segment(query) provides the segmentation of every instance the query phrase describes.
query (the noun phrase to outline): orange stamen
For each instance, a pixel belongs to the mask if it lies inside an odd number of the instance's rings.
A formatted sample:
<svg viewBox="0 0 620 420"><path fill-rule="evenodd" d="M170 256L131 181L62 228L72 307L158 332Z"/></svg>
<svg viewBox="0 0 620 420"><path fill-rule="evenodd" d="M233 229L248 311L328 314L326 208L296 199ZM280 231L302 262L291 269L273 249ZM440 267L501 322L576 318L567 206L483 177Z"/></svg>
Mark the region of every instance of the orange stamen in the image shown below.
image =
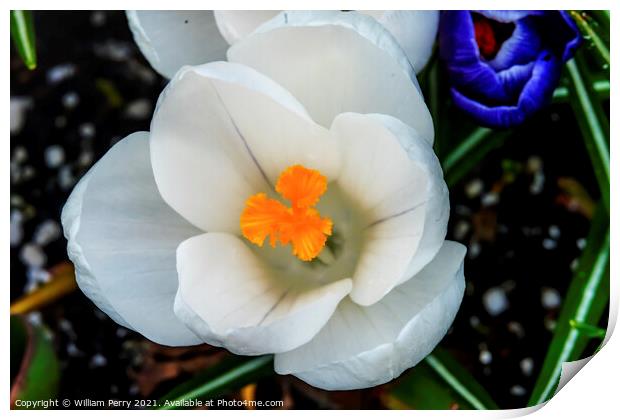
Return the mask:
<svg viewBox="0 0 620 420"><path fill-rule="evenodd" d="M308 169L300 165L294 165L282 172L276 184L276 191L291 202L292 208L287 207L275 199L270 199L263 192L252 196L246 201L246 206L240 217L240 225L243 236L251 242L261 247L267 236L270 236L270 245L275 246L278 241L283 245L292 244L293 254L303 261L309 261L317 257L324 247L328 236L332 233L332 221L328 218L322 218L314 206L327 189L327 178L315 170Z"/></svg>

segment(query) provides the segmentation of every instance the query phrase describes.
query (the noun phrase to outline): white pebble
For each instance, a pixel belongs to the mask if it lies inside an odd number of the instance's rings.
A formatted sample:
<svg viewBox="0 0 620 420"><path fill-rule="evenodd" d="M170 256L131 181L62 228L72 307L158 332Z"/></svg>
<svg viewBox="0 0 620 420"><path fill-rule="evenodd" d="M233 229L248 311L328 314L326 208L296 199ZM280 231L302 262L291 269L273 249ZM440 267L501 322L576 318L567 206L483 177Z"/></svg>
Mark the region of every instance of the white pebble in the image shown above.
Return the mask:
<svg viewBox="0 0 620 420"><path fill-rule="evenodd" d="M11 247L15 247L19 245L23 238L23 215L20 210L13 209L15 210L11 210L10 217L10 243Z"/></svg>
<svg viewBox="0 0 620 420"><path fill-rule="evenodd" d="M477 242L472 242L468 248L468 255L470 259L474 259L478 257L479 256L481 251L481 247L479 243Z"/></svg>
<svg viewBox="0 0 620 420"><path fill-rule="evenodd" d="M90 22L93 26L98 27L100 27L104 25L106 21L106 16L105 12L101 11L94 11L93 13L92 11L90 18Z"/></svg>
<svg viewBox="0 0 620 420"><path fill-rule="evenodd" d="M75 108L79 103L80 99L77 93L73 92L69 92L62 96L62 102L65 107L69 109Z"/></svg>
<svg viewBox="0 0 620 420"><path fill-rule="evenodd" d="M29 323L35 326L38 326L42 324L42 316L40 312L36 311L28 313L26 317Z"/></svg>
<svg viewBox="0 0 620 420"><path fill-rule="evenodd" d="M515 385L511 387L510 390L511 395L516 396L522 396L526 395L527 391L526 390L523 386L519 385Z"/></svg>
<svg viewBox="0 0 620 420"><path fill-rule="evenodd" d="M61 167L58 173L58 180L60 187L64 190L68 190L74 185L76 181L73 175L71 167L68 165L64 165L66 166Z"/></svg>
<svg viewBox="0 0 620 420"><path fill-rule="evenodd" d="M498 194L494 192L491 192L484 194L481 200L481 202L482 206L486 207L494 205L498 203L499 201L499 194Z"/></svg>
<svg viewBox="0 0 620 420"><path fill-rule="evenodd" d="M543 190L545 181L545 177L543 172L535 172L533 180L530 186L530 193L534 195L536 195L540 194Z"/></svg>
<svg viewBox="0 0 620 420"><path fill-rule="evenodd" d="M102 367L107 365L107 359L102 355L98 353L93 356L90 361L89 365L96 368L98 367Z"/></svg>
<svg viewBox="0 0 620 420"><path fill-rule="evenodd" d="M59 238L61 234L61 229L59 223L51 219L49 219L44 222L38 226L33 236L34 241L39 245L45 246Z"/></svg>
<svg viewBox="0 0 620 420"><path fill-rule="evenodd" d="M584 238L579 238L576 242L576 244L579 250L583 250L585 247L587 243L587 240Z"/></svg>
<svg viewBox="0 0 620 420"><path fill-rule="evenodd" d="M487 365L491 363L492 361L492 355L490 351L486 350L482 350L479 355L479 360L483 365Z"/></svg>
<svg viewBox="0 0 620 420"><path fill-rule="evenodd" d="M493 287L485 292L483 296L483 302L484 306L488 313L492 316L496 316L505 311L508 307L508 300L505 291L501 288L497 287Z"/></svg>
<svg viewBox="0 0 620 420"><path fill-rule="evenodd" d="M147 99L138 99L128 104L124 112L127 117L133 119L144 119L148 117L152 111L152 106L151 102Z"/></svg>
<svg viewBox="0 0 620 420"><path fill-rule="evenodd" d="M560 236L561 232L558 226L556 225L551 225L548 230L549 236L554 239L558 239Z"/></svg>
<svg viewBox="0 0 620 420"><path fill-rule="evenodd" d="M69 343L67 346L67 354L74 357L82 354L82 353L77 347L75 344L76 343Z"/></svg>
<svg viewBox="0 0 620 420"><path fill-rule="evenodd" d="M550 238L545 238L543 241L542 245L544 249L548 250L552 250L556 248L557 246L557 242L554 240Z"/></svg>
<svg viewBox="0 0 620 420"><path fill-rule="evenodd" d="M480 325L480 321L478 317L474 316L471 316L469 320L470 326L474 328L478 327Z"/></svg>
<svg viewBox="0 0 620 420"><path fill-rule="evenodd" d="M47 257L40 247L36 244L28 243L22 247L20 254L20 258L24 264L30 267L40 267L44 266L47 261Z"/></svg>
<svg viewBox="0 0 620 420"><path fill-rule="evenodd" d="M522 325L519 323L515 321L510 321L507 326L508 330L519 338L523 338L525 335L525 331Z"/></svg>
<svg viewBox="0 0 620 420"><path fill-rule="evenodd" d="M63 164L65 159L65 154L64 150L61 146L57 145L51 145L45 149L44 156L46 164L50 168L57 168Z"/></svg>
<svg viewBox="0 0 620 420"><path fill-rule="evenodd" d="M86 138L90 138L94 137L96 132L95 127L92 123L86 122L88 123L84 123L79 126L79 132L82 137Z"/></svg>
<svg viewBox="0 0 620 420"><path fill-rule="evenodd" d="M64 63L55 66L48 70L47 75L47 81L51 84L57 84L65 80L74 76L76 72L76 69L74 65L70 63Z"/></svg>
<svg viewBox="0 0 620 420"><path fill-rule="evenodd" d="M13 152L13 160L17 163L24 163L28 158L28 153L26 149L22 146L16 146Z"/></svg>
<svg viewBox="0 0 620 420"><path fill-rule="evenodd" d="M468 198L474 198L478 196L482 193L484 186L483 181L478 178L477 178L465 184L465 192Z"/></svg>
<svg viewBox="0 0 620 420"><path fill-rule="evenodd" d="M525 358L520 361L520 368L522 372L525 376L531 376L531 375L533 371L534 363L532 358L528 357L529 358Z"/></svg>
<svg viewBox="0 0 620 420"><path fill-rule="evenodd" d="M10 97L10 134L18 134L22 129L25 122L26 112L31 108L32 104L32 99L25 97Z"/></svg>
<svg viewBox="0 0 620 420"><path fill-rule="evenodd" d="M470 225L467 221L461 220L456 223L456 224L454 228L454 238L458 241L459 241L463 240L469 231L470 229Z"/></svg>
<svg viewBox="0 0 620 420"><path fill-rule="evenodd" d="M556 289L545 287L542 291L541 297L542 305L545 309L554 309L560 306L561 302L561 297L559 293Z"/></svg>

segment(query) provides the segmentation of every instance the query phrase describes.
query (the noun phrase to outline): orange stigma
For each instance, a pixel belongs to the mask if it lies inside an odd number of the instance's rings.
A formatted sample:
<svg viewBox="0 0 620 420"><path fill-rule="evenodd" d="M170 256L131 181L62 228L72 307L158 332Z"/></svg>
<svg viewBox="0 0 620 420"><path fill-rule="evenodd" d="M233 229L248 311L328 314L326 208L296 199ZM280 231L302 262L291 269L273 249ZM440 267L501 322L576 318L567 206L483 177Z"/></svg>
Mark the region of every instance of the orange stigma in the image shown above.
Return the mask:
<svg viewBox="0 0 620 420"><path fill-rule="evenodd" d="M240 225L243 236L251 242L261 247L266 239L270 235L270 243L273 248L279 240L281 245L292 244L293 254L303 261L310 261L319 255L325 245L327 238L332 232L332 221L328 218L322 218L319 213L314 207L327 189L327 178L318 171L306 168L300 165L294 165L282 172L276 184L276 191L284 198L291 202L291 207L287 207L279 201L267 197L265 193L254 194L246 202L246 206L240 217Z"/></svg>

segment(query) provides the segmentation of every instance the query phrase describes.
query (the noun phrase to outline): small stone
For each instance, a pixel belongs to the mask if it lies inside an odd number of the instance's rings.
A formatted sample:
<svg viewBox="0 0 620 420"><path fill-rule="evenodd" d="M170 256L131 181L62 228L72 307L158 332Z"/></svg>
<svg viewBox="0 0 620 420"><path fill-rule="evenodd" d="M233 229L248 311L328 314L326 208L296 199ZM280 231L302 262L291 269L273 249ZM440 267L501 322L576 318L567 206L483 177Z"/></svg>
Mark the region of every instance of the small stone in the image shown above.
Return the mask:
<svg viewBox="0 0 620 420"><path fill-rule="evenodd" d="M21 175L21 179L22 181L26 181L31 179L35 176L36 172L36 171L34 167L30 165L26 165L25 167L24 165Z"/></svg>
<svg viewBox="0 0 620 420"><path fill-rule="evenodd" d="M34 311L27 314L26 317L29 323L35 326L38 326L42 324L42 316L40 312L38 311Z"/></svg>
<svg viewBox="0 0 620 420"><path fill-rule="evenodd" d="M92 368L98 368L103 367L107 365L107 360L102 354L96 353L91 359L89 365Z"/></svg>
<svg viewBox="0 0 620 420"><path fill-rule="evenodd" d="M456 223L456 224L454 228L454 238L458 241L459 241L463 240L469 231L471 226L467 221L461 220Z"/></svg>
<svg viewBox="0 0 620 420"><path fill-rule="evenodd" d="M22 146L16 146L13 151L13 159L15 162L20 164L25 162L28 158L28 153L26 149Z"/></svg>
<svg viewBox="0 0 620 420"><path fill-rule="evenodd" d="M526 164L526 168L527 172L532 173L538 172L538 171L542 170L543 166L543 162L541 158L538 156L534 155L529 157Z"/></svg>
<svg viewBox="0 0 620 420"><path fill-rule="evenodd" d="M20 254L20 258L23 263L29 267L41 267L45 265L47 261L47 257L40 247L36 244L28 243L22 247Z"/></svg>
<svg viewBox="0 0 620 420"><path fill-rule="evenodd" d="M93 163L94 157L94 156L93 152L89 151L84 151L79 155L77 164L83 167L87 167L89 166Z"/></svg>
<svg viewBox="0 0 620 420"><path fill-rule="evenodd" d="M470 326L474 328L478 327L480 325L480 321L478 317L476 316L471 316L469 319Z"/></svg>
<svg viewBox="0 0 620 420"><path fill-rule="evenodd" d="M493 358L491 352L485 349L486 350L482 350L479 355L479 360L483 365L487 365L491 363Z"/></svg>
<svg viewBox="0 0 620 420"><path fill-rule="evenodd" d="M544 189L545 177L544 173L540 172L536 172L534 175L533 180L530 186L530 192L532 195L536 195L540 194L543 190Z"/></svg>
<svg viewBox="0 0 620 420"><path fill-rule="evenodd" d="M92 123L86 122L88 123L84 123L79 126L79 135L85 138L93 138L95 135L96 131L95 127Z"/></svg>
<svg viewBox="0 0 620 420"><path fill-rule="evenodd" d="M551 225L548 230L549 236L553 239L558 239L560 236L561 232L558 226L556 225Z"/></svg>
<svg viewBox="0 0 620 420"><path fill-rule="evenodd" d="M525 376L531 376L531 375L533 371L534 363L532 358L528 357L521 360L519 365L522 372Z"/></svg>
<svg viewBox="0 0 620 420"><path fill-rule="evenodd" d="M554 240L550 238L545 238L543 241L542 245L544 249L548 250L552 250L556 248L557 248L557 242Z"/></svg>
<svg viewBox="0 0 620 420"><path fill-rule="evenodd" d="M526 390L523 386L519 385L515 385L510 388L510 393L511 395L520 397L526 395L527 391Z"/></svg>
<svg viewBox="0 0 620 420"><path fill-rule="evenodd" d="M129 118L138 120L145 119L150 116L152 110L152 106L151 102L147 99L141 98L143 99L138 99L128 104L125 110L125 116Z"/></svg>
<svg viewBox="0 0 620 420"><path fill-rule="evenodd" d="M495 316L500 314L505 311L508 307L508 300L505 292L502 288L498 287L493 287L485 292L483 296L483 302L484 306L487 311L491 316Z"/></svg>
<svg viewBox="0 0 620 420"><path fill-rule="evenodd" d="M66 165L61 167L58 173L58 178L59 186L64 190L68 190L74 185L76 181L73 175L72 169L70 165Z"/></svg>
<svg viewBox="0 0 620 420"><path fill-rule="evenodd" d="M23 238L23 216L22 212L16 209L12 209L10 215L10 243L11 247L15 247L19 245Z"/></svg>
<svg viewBox="0 0 620 420"><path fill-rule="evenodd" d="M68 109L72 109L76 107L79 103L80 99L77 93L75 92L69 92L62 96L62 102L63 106Z"/></svg>
<svg viewBox="0 0 620 420"><path fill-rule="evenodd" d="M61 82L74 76L76 72L76 68L74 64L70 63L64 63L55 66L48 70L47 75L47 82L53 85L61 83Z"/></svg>
<svg viewBox="0 0 620 420"><path fill-rule="evenodd" d="M487 207L497 204L499 201L499 196L500 195L495 192L491 192L484 194L481 200L481 202L482 206Z"/></svg>
<svg viewBox="0 0 620 420"><path fill-rule="evenodd" d="M52 169L57 168L63 164L65 159L65 154L64 150L61 146L57 145L51 145L46 148L44 154L45 161L47 166Z"/></svg>
<svg viewBox="0 0 620 420"><path fill-rule="evenodd" d="M18 134L22 129L24 125L26 117L26 113L32 106L32 99L27 97L10 97L10 134Z"/></svg>
<svg viewBox="0 0 620 420"><path fill-rule="evenodd" d="M72 357L75 357L81 355L82 353L75 344L75 343L70 342L67 346L67 354Z"/></svg>
<svg viewBox="0 0 620 420"><path fill-rule="evenodd" d="M472 242L468 248L467 252L470 259L474 259L478 257L479 256L481 251L481 247L479 243L477 242Z"/></svg>
<svg viewBox="0 0 620 420"><path fill-rule="evenodd" d="M51 277L50 273L46 270L38 267L29 267L26 274L27 280L28 283L33 285L33 286L37 287L41 284L49 282Z"/></svg>
<svg viewBox="0 0 620 420"><path fill-rule="evenodd" d="M548 331L552 332L555 330L557 323L558 322L554 319L550 317L545 317L544 321L543 322L545 327Z"/></svg>
<svg viewBox="0 0 620 420"><path fill-rule="evenodd" d="M507 326L508 330L509 331L514 334L520 339L524 337L525 335L525 331L522 325L518 322L514 321L510 321Z"/></svg>
<svg viewBox="0 0 620 420"><path fill-rule="evenodd" d="M61 235L61 229L59 224L55 220L49 219L37 227L33 236L34 242L41 246L45 246L54 241L58 239Z"/></svg>
<svg viewBox="0 0 620 420"><path fill-rule="evenodd" d="M561 303L561 296L557 290L552 288L544 287L542 290L541 298L542 306L546 309L555 309L559 307Z"/></svg>
<svg viewBox="0 0 620 420"><path fill-rule="evenodd" d="M467 197L471 199L476 197L480 195L482 193L484 186L483 181L478 178L477 178L465 184L465 192Z"/></svg>
<svg viewBox="0 0 620 420"><path fill-rule="evenodd" d="M123 338L127 336L128 332L128 330L122 327L118 327L116 331L116 336L119 338Z"/></svg>
<svg viewBox="0 0 620 420"><path fill-rule="evenodd" d="M90 18L90 22L92 26L96 27L100 27L104 25L105 25L107 18L105 12L101 11L95 11L91 13Z"/></svg>
<svg viewBox="0 0 620 420"><path fill-rule="evenodd" d="M587 240L584 238L579 238L578 240L577 238L576 244L579 250L583 250L585 247L587 243Z"/></svg>

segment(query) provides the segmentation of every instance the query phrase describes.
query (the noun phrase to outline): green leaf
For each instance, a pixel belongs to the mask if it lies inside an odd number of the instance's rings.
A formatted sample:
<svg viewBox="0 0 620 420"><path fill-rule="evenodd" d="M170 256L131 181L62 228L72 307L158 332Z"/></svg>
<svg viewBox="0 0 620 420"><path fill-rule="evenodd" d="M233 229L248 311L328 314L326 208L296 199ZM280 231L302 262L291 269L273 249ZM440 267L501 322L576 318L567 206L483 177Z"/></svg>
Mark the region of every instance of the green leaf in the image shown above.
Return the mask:
<svg viewBox="0 0 620 420"><path fill-rule="evenodd" d="M390 390L385 403L391 408L440 409L458 408L463 409L495 409L499 408L480 384L444 349L437 348L426 359L400 378Z"/></svg>
<svg viewBox="0 0 620 420"><path fill-rule="evenodd" d="M56 397L60 373L59 366L51 341L42 327L30 324L21 316L10 316L11 385L11 408L22 408L14 405L16 400L29 401L40 401Z"/></svg>
<svg viewBox="0 0 620 420"><path fill-rule="evenodd" d="M27 68L31 70L35 69L37 65L35 35L32 14L30 11L13 10L10 13L10 22L11 36L19 54Z"/></svg>
<svg viewBox="0 0 620 420"><path fill-rule="evenodd" d="M206 370L189 381L175 388L158 401L158 409L171 409L184 408L183 402L197 400L207 400L218 396L228 391L241 387L258 379L273 373L273 356L263 356L254 358L237 356L232 356L213 367Z"/></svg>
<svg viewBox="0 0 620 420"><path fill-rule="evenodd" d="M444 171L446 182L448 186L453 186L457 183L468 173L492 150L500 146L509 135L510 131L498 131L483 127L478 127L450 151L445 157L442 162L442 166Z"/></svg>
<svg viewBox="0 0 620 420"><path fill-rule="evenodd" d="M593 91L591 82L588 78L588 73L580 56L566 63L570 84L570 102L582 133L586 148L590 158L599 187L603 203L608 213L610 208L610 166L609 143L609 122Z"/></svg>
<svg viewBox="0 0 620 420"><path fill-rule="evenodd" d="M581 257L568 291L557 322L555 332L534 389L529 401L530 406L537 405L546 401L552 397L557 387L561 372L562 363L578 360L592 337L588 334L575 327L575 323L596 325L599 321L605 308L609 302L609 266L610 244L609 215L599 206L593 220L586 248Z"/></svg>

